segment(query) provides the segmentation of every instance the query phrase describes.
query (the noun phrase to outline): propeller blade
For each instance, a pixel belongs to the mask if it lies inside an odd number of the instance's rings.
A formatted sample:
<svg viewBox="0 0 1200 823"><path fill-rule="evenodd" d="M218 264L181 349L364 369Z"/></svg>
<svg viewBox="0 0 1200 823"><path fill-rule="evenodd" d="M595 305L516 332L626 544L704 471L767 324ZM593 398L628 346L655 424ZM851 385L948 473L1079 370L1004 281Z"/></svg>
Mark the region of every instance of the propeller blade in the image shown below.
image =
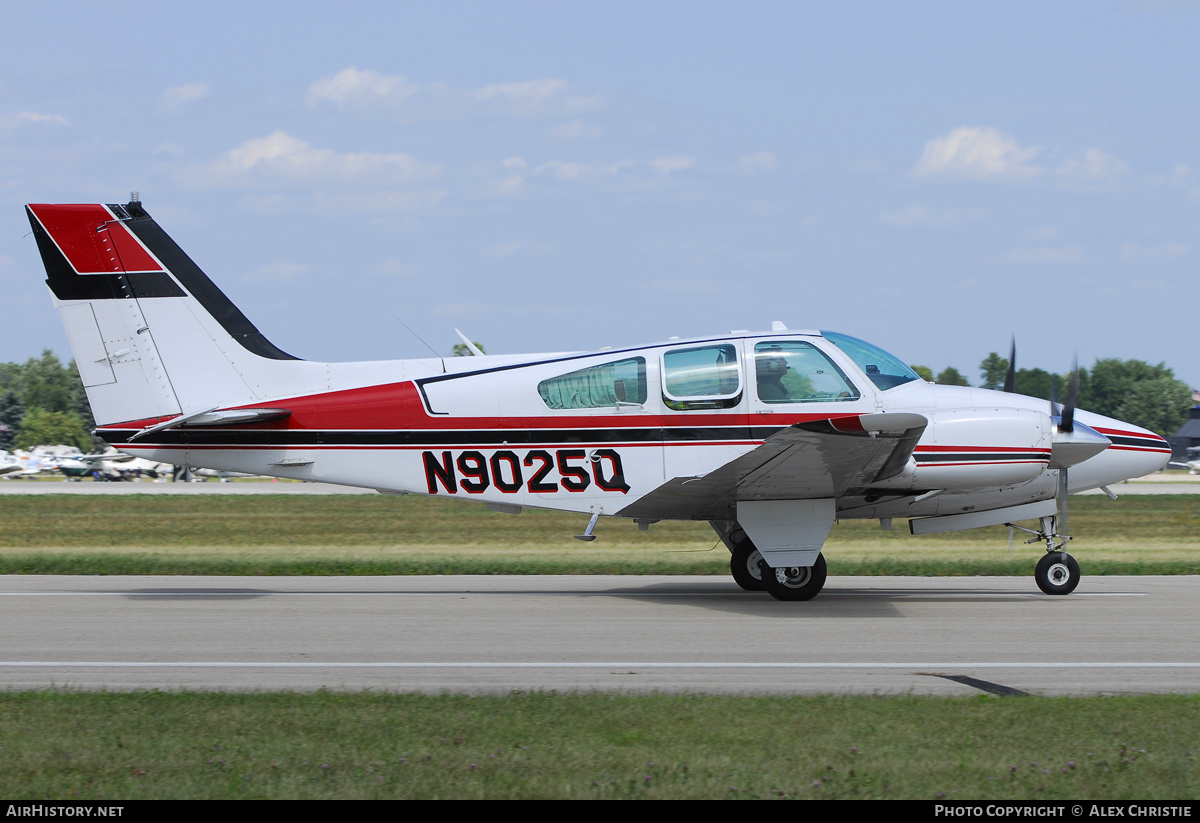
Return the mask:
<svg viewBox="0 0 1200 823"><path fill-rule="evenodd" d="M1073 419L1079 388L1079 380L1077 356L1073 363L1065 406L1062 412L1061 421L1059 425L1059 431L1069 433L1074 430L1074 423Z"/></svg>
<svg viewBox="0 0 1200 823"><path fill-rule="evenodd" d="M1010 353L1003 391L1010 393L1015 392L1015 335L1011 339Z"/></svg>

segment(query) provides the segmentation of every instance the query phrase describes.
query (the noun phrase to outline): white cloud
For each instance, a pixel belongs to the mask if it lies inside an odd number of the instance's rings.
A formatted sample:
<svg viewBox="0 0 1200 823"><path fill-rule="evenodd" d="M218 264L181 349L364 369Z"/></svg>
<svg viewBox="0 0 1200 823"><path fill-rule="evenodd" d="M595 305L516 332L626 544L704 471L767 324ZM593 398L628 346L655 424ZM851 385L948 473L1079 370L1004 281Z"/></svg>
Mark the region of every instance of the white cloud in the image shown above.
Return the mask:
<svg viewBox="0 0 1200 823"><path fill-rule="evenodd" d="M602 94L582 94L575 91L567 80L559 78L542 78L519 81L491 83L474 89L464 89L437 82L418 83L403 75L388 75L373 69L362 69L352 66L315 81L307 89L306 98L308 105L333 104L343 109L397 108L403 103L405 116L455 117L483 112L506 115L569 116L596 108L602 101ZM593 137L599 134L599 127L578 121L558 126L555 137Z"/></svg>
<svg viewBox="0 0 1200 823"><path fill-rule="evenodd" d="M52 123L60 125L70 125L69 121L65 118L57 115L52 115L29 111L24 111L17 115L17 120L33 123Z"/></svg>
<svg viewBox="0 0 1200 823"><path fill-rule="evenodd" d="M961 127L953 130L947 135L933 139L926 144L921 158L914 169L914 173L921 176L956 176L976 178L1028 178L1042 171L1031 163L1041 150L1035 147L1022 147L1011 137L994 128L984 127Z"/></svg>
<svg viewBox="0 0 1200 823"><path fill-rule="evenodd" d="M1022 264L1051 264L1074 263L1083 259L1083 249L1078 246L1066 246L1062 247L1045 247L1017 249L1010 252L1002 258L1008 262Z"/></svg>
<svg viewBox="0 0 1200 823"><path fill-rule="evenodd" d="M545 257L553 254L557 248L555 244L548 242L531 243L523 241L511 241L486 247L483 251L485 256L497 259L503 259L519 255L526 256Z"/></svg>
<svg viewBox="0 0 1200 823"><path fill-rule="evenodd" d="M1126 174L1129 170L1125 163L1113 156L1105 153L1096 148L1089 148L1079 155L1067 159L1056 171L1061 175L1086 182L1102 182Z"/></svg>
<svg viewBox="0 0 1200 823"><path fill-rule="evenodd" d="M1174 243L1150 246L1145 246L1135 243L1127 243L1122 248L1121 257L1127 262L1139 264L1148 264L1169 262L1177 260L1183 256L1187 250L1187 246L1180 243Z"/></svg>
<svg viewBox="0 0 1200 823"><path fill-rule="evenodd" d="M551 173L559 180L564 181L574 180L589 177L598 177L618 174L634 165L631 161L619 161L612 163L604 164L596 162L588 164L583 163L556 161L550 161L539 166L534 170L535 174Z"/></svg>
<svg viewBox="0 0 1200 823"><path fill-rule="evenodd" d="M279 178L302 179L329 178L383 183L437 174L437 165L423 163L410 155L399 153L384 154L364 152L342 154L329 149L317 148L280 130L267 136L249 140L228 152L205 169L205 173L225 181L245 180L258 174Z"/></svg>
<svg viewBox="0 0 1200 823"><path fill-rule="evenodd" d="M550 129L553 137L565 139L597 139L603 136L605 130L596 124L588 123L578 119L559 124Z"/></svg>
<svg viewBox="0 0 1200 823"><path fill-rule="evenodd" d="M25 124L36 124L49 123L57 125L69 126L70 122L66 118L56 115L44 114L31 111L24 111L14 115L6 115L0 114L0 134L8 134L17 126Z"/></svg>
<svg viewBox="0 0 1200 823"><path fill-rule="evenodd" d="M316 105L323 101L331 102L343 108L384 102L393 104L403 102L419 92L421 88L402 75L385 75L372 69L362 70L352 66L331 76L318 79L307 90L307 100L310 105Z"/></svg>
<svg viewBox="0 0 1200 823"><path fill-rule="evenodd" d="M758 173L772 171L776 170L779 165L778 160L774 154L767 151L763 150L742 157L739 162L744 170L754 173Z"/></svg>
<svg viewBox="0 0 1200 823"><path fill-rule="evenodd" d="M881 218L886 224L902 227L942 227L959 225L977 216L973 213L965 213L949 209L939 210L929 209L923 206L915 204L899 211L884 213Z"/></svg>
<svg viewBox="0 0 1200 823"><path fill-rule="evenodd" d="M660 157L651 161L651 166L660 173L667 174L688 169L695 165L695 158L683 156L670 156L668 157Z"/></svg>
<svg viewBox="0 0 1200 823"><path fill-rule="evenodd" d="M551 172L558 180L573 180L583 176L589 170L588 166L584 164L556 161L550 161L538 167L535 172L539 174L546 172Z"/></svg>
<svg viewBox="0 0 1200 823"><path fill-rule="evenodd" d="M566 80L546 78L519 82L494 83L469 92L469 96L480 101L500 100L530 104L542 103L550 98L567 93L570 87Z"/></svg>
<svg viewBox="0 0 1200 823"><path fill-rule="evenodd" d="M203 99L210 95L210 85L206 82L195 82L169 88L165 91L160 100L160 109L168 111L176 110L188 103Z"/></svg>

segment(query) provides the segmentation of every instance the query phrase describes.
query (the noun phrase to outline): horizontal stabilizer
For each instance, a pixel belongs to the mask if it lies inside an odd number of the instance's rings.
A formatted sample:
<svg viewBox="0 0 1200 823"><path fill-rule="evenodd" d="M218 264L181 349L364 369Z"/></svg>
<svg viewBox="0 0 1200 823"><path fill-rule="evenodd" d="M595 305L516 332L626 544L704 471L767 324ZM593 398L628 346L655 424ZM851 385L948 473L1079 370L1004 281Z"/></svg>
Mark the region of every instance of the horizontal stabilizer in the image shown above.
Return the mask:
<svg viewBox="0 0 1200 823"><path fill-rule="evenodd" d="M267 408L254 408L219 410L214 408L177 417L145 428L130 436L128 440L133 441L155 432L175 428L206 427L218 426L241 425L284 419L292 415L289 409Z"/></svg>

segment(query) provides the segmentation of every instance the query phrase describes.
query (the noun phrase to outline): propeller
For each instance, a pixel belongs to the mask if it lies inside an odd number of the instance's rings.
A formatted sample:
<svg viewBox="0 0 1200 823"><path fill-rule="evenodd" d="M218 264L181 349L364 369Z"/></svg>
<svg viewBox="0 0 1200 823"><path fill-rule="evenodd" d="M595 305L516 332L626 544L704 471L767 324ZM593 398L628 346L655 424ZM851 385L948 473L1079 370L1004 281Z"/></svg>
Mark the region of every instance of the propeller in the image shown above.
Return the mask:
<svg viewBox="0 0 1200 823"><path fill-rule="evenodd" d="M1010 347L1010 353L1003 391L1012 394L1015 390L1015 377L1016 373L1015 366L1015 358L1016 354L1015 345L1015 335L1013 335Z"/></svg>

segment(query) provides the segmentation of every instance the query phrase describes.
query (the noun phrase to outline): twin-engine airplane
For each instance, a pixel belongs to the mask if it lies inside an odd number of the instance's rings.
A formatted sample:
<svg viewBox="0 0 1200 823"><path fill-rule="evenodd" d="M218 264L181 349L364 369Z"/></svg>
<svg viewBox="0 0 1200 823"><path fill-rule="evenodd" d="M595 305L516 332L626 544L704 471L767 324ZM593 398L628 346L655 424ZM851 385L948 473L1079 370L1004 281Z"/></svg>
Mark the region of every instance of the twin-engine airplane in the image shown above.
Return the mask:
<svg viewBox="0 0 1200 823"><path fill-rule="evenodd" d="M662 519L707 520L731 552L732 577L746 590L764 589L779 600L810 600L827 579L822 547L833 524L840 518L879 519L885 530L897 516L919 534L1036 520L1033 539L1047 546L1034 577L1048 594L1068 594L1081 579L1078 564L1066 551L1066 495L1154 472L1168 462L1170 446L1151 431L1076 409L1010 393L928 384L897 358L866 342L839 333L791 330L777 322L770 332L747 332L592 352L337 363L300 361L271 344L152 219L135 196L125 205L29 205L27 211L101 436L120 450L154 461L479 501L498 511L517 513L523 505L591 515L583 539L589 539L599 516L629 517L642 529Z"/></svg>

